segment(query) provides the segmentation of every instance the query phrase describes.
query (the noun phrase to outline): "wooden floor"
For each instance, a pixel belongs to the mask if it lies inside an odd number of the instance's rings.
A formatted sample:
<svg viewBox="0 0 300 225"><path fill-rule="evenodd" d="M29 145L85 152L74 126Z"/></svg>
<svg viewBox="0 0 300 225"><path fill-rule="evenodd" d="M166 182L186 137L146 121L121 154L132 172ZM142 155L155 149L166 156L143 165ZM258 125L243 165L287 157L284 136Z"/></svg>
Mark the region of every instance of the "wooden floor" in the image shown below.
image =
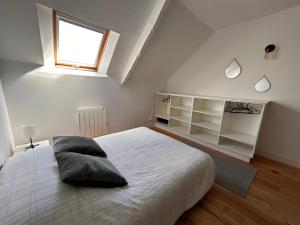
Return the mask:
<svg viewBox="0 0 300 225"><path fill-rule="evenodd" d="M300 225L300 169L288 166L284 164L261 157L256 157L252 160L251 164L258 169L257 175L246 198L240 197L219 185L215 184L205 197L191 209L182 215L175 225L275 225L279 224L290 225ZM176 138L176 136L172 135L171 136Z"/></svg>

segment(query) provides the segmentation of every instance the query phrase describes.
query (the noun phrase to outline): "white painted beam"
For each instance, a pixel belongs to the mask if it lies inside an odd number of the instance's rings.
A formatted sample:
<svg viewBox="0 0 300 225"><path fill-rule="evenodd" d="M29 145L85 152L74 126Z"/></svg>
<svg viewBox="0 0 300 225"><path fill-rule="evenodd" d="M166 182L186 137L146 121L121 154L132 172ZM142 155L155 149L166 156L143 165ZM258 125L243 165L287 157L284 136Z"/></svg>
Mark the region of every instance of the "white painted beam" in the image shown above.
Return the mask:
<svg viewBox="0 0 300 225"><path fill-rule="evenodd" d="M167 6L169 0L157 0L140 35L128 59L122 72L121 79L121 84L123 84L127 81L131 74L131 73L139 59L144 49L151 37L158 23L163 11Z"/></svg>

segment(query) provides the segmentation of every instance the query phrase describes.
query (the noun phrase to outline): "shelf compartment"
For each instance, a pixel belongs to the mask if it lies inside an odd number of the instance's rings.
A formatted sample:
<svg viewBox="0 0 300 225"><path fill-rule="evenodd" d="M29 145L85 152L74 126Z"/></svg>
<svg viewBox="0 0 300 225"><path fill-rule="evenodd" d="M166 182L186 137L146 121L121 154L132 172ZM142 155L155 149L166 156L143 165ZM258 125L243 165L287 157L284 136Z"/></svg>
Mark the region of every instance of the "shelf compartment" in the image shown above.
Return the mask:
<svg viewBox="0 0 300 225"><path fill-rule="evenodd" d="M156 118L164 119L165 120L169 120L169 115L165 114L167 115L160 114L156 114Z"/></svg>
<svg viewBox="0 0 300 225"><path fill-rule="evenodd" d="M171 98L171 107L175 107L181 109L192 109L192 105L193 99L192 97L184 96L180 96L172 95Z"/></svg>
<svg viewBox="0 0 300 225"><path fill-rule="evenodd" d="M193 124L191 126L191 136L194 138L199 139L206 142L213 144L218 144L218 132L212 130L197 126Z"/></svg>
<svg viewBox="0 0 300 225"><path fill-rule="evenodd" d="M233 130L226 130L221 133L220 136L243 143L250 145L254 145L256 141L256 136L252 134L245 133Z"/></svg>
<svg viewBox="0 0 300 225"><path fill-rule="evenodd" d="M219 146L220 146L230 151L234 152L238 154L252 158L254 154L254 149L253 145L251 145L243 143L230 139L224 137L220 137L220 141Z"/></svg>
<svg viewBox="0 0 300 225"><path fill-rule="evenodd" d="M169 121L168 119L164 119L164 118L157 117L156 120L156 122L163 124L164 124L168 125Z"/></svg>
<svg viewBox="0 0 300 225"><path fill-rule="evenodd" d="M217 116L222 116L225 102L221 100L214 99L196 98L194 100L193 107L193 111L201 113L206 114Z"/></svg>
<svg viewBox="0 0 300 225"><path fill-rule="evenodd" d="M168 129L168 124L165 124L157 121L155 124L156 127L164 129Z"/></svg>
<svg viewBox="0 0 300 225"><path fill-rule="evenodd" d="M198 126L213 130L217 131L219 132L221 128L221 118L210 115L197 113L198 112L193 112L192 117L192 124Z"/></svg>
<svg viewBox="0 0 300 225"><path fill-rule="evenodd" d="M226 112L230 113L230 109L236 108L235 109L233 112L234 113L245 114L252 115L259 115L262 113L264 106L263 104L257 104L249 102L245 102L231 101L226 101L225 106L225 112ZM247 109L248 107L253 110L254 113L252 114L250 113L248 114L248 110ZM238 108L241 110L236 110Z"/></svg>
<svg viewBox="0 0 300 225"><path fill-rule="evenodd" d="M216 131L219 131L220 130L220 126L221 125L217 124L211 122L205 121L202 121L198 122L193 122L192 124L196 126L202 127L208 129Z"/></svg>
<svg viewBox="0 0 300 225"><path fill-rule="evenodd" d="M156 126L164 129L164 128L168 128L168 125L169 123L168 119L160 118L161 117L156 117L156 123L155 124Z"/></svg>
<svg viewBox="0 0 300 225"><path fill-rule="evenodd" d="M262 119L263 111L264 106L259 104L251 104L251 107L253 107L261 111L262 112L258 114L236 113L224 112L221 134L225 134L229 133L228 139L229 138L236 139L241 137L243 139L240 141L250 144L254 144L257 137ZM234 104L238 105L242 103L244 105L249 103L237 102L226 102L225 109L229 106ZM233 135L231 131L235 131L233 133Z"/></svg>
<svg viewBox="0 0 300 225"><path fill-rule="evenodd" d="M191 111L189 110L185 110L177 108L171 108L170 111L170 118L183 122L190 123L191 117Z"/></svg>
<svg viewBox="0 0 300 225"><path fill-rule="evenodd" d="M258 114L254 114L236 113L225 112L223 117L222 128L220 134L220 136L243 143L250 145L255 145L257 138L262 118L262 113ZM262 110L263 106L257 105L254 106L260 110ZM233 103L227 102L226 102L226 106ZM235 104L239 104L238 102Z"/></svg>
<svg viewBox="0 0 300 225"><path fill-rule="evenodd" d="M170 107L170 101L166 102L162 100L169 99L167 98L171 95L165 94L161 94L157 93L156 95L155 104L155 117L156 117L164 119L168 119L170 112L169 105Z"/></svg>
<svg viewBox="0 0 300 225"><path fill-rule="evenodd" d="M190 131L190 128L189 123L182 122L177 120L175 120L171 118L170 117L169 124L169 128L184 134L189 135Z"/></svg>

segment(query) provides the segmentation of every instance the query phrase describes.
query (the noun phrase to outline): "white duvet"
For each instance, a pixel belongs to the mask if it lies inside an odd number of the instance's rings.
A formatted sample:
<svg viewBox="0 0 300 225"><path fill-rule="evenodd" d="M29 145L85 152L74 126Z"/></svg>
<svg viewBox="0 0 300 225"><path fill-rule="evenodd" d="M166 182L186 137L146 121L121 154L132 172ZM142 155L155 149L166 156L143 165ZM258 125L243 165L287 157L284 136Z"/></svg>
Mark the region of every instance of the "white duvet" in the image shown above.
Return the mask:
<svg viewBox="0 0 300 225"><path fill-rule="evenodd" d="M0 225L27 225L46 225L50 224L58 225L171 225L175 223L179 216L202 198L212 185L215 177L214 163L208 154L188 146L182 143L147 128L137 128L131 130L96 138L97 143L106 151L108 158L128 181L129 185L121 188L95 188L75 187L62 183L59 177L57 165L51 146L43 147L16 154L7 161L0 172Z"/></svg>

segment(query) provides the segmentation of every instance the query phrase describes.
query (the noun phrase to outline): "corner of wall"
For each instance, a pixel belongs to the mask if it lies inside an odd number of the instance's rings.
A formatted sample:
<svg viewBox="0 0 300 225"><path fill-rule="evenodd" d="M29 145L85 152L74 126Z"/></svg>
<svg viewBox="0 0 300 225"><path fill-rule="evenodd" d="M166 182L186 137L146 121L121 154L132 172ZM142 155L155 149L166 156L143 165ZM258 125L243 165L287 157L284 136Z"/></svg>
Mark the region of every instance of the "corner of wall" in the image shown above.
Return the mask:
<svg viewBox="0 0 300 225"><path fill-rule="evenodd" d="M1 75L0 78L0 104L1 108L0 119L0 129L1 133L0 140L0 166L4 162L6 158L12 155L14 146L14 141L12 132L11 125L8 112L5 98L1 80ZM0 66L1 68L1 63Z"/></svg>
<svg viewBox="0 0 300 225"><path fill-rule="evenodd" d="M300 163L298 161L289 159L281 155L279 156L266 151L260 150L258 150L256 155L262 156L263 157L268 158L272 160L280 162L288 165L291 166L295 167L300 168Z"/></svg>

